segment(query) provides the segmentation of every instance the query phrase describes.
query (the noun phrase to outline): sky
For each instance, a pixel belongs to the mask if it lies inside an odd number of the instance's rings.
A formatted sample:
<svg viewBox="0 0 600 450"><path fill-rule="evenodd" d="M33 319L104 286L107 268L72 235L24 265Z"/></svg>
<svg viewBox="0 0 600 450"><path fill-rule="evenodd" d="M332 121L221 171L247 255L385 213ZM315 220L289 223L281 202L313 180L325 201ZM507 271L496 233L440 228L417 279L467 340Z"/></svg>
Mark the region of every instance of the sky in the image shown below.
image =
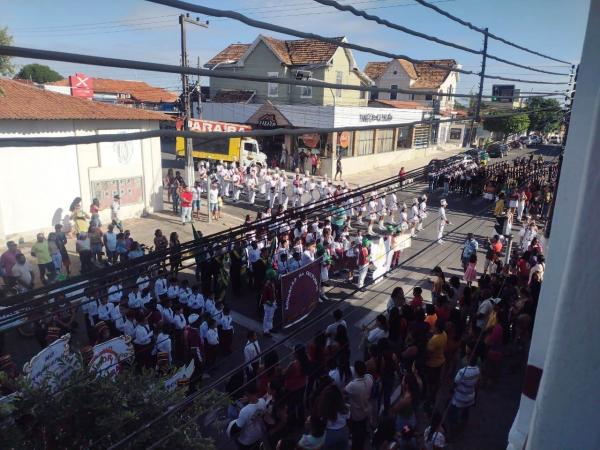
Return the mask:
<svg viewBox="0 0 600 450"><path fill-rule="evenodd" d="M14 39L13 45L19 46L172 64L180 64L180 37L177 17L182 11L142 0L0 0L0 27L6 26ZM575 63L580 60L590 0L430 0L439 7L511 41L557 58ZM346 36L349 42L419 59L440 59L453 58L467 70L479 71L482 55L476 55L418 38L308 0L189 0L190 3L236 11L256 19L327 36ZM482 49L484 36L409 0L346 0L340 1L409 28L475 49ZM230 43L251 43L259 33L282 38L294 38L247 26L234 20L200 16L201 21L209 21L209 28L188 26L188 57L191 64L203 64ZM78 72L97 77L140 80L171 90L180 88L180 76L170 74L16 58L14 62L18 67L33 62L49 65L64 76ZM568 66L524 52L491 39L487 52L505 59L545 70L568 73ZM488 60L486 73L529 80L562 81L568 78L538 73ZM478 76L461 75L457 93L477 92ZM562 85L516 84L523 91L551 91L565 89ZM380 61L386 59L371 54L353 51L354 55L361 69L369 61ZM483 93L491 94L491 84L505 82L486 80Z"/></svg>

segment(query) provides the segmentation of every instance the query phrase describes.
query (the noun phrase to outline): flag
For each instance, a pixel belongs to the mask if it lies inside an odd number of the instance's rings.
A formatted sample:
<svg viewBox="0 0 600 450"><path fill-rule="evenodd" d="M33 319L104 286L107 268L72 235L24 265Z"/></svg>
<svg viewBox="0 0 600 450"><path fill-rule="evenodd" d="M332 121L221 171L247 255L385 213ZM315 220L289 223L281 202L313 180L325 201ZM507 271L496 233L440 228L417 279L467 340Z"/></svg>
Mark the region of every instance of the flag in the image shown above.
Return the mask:
<svg viewBox="0 0 600 450"><path fill-rule="evenodd" d="M194 240L198 240L202 239L203 236L201 231L197 231L194 226L193 221L191 224L192 227Z"/></svg>

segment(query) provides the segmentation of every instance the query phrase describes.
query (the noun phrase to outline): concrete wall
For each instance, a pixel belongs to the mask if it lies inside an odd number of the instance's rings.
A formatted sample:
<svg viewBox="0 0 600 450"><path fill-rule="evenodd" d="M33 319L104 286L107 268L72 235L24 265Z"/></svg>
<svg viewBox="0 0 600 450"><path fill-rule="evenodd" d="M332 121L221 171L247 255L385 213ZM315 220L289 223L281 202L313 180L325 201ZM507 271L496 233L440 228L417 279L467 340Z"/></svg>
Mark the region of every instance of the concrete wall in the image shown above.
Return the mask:
<svg viewBox="0 0 600 450"><path fill-rule="evenodd" d="M39 231L50 231L55 223L69 224L69 205L75 197L81 197L83 208L87 212L92 199L92 183L96 181L141 176L142 180L143 199L139 203L122 206L122 218L140 217L143 213L162 209L162 176L160 138L127 142L131 152L126 152L128 157L124 159L117 156L119 143L88 144L59 147L47 147L3 148L0 154L0 239L30 238ZM0 121L0 136L68 136L158 129L158 122L134 121L91 121ZM110 212L107 208L101 214L104 223L109 222Z"/></svg>
<svg viewBox="0 0 600 450"><path fill-rule="evenodd" d="M347 84L356 86L360 86L361 81L357 74L352 69L351 62L346 51L342 47L338 47L325 71L324 75L322 79L327 82L333 83L337 83L337 71L342 72L342 84ZM350 106L366 106L368 93L364 92L364 98L361 99L361 92L352 90L341 90L341 96L338 96L337 90L324 89L323 105Z"/></svg>

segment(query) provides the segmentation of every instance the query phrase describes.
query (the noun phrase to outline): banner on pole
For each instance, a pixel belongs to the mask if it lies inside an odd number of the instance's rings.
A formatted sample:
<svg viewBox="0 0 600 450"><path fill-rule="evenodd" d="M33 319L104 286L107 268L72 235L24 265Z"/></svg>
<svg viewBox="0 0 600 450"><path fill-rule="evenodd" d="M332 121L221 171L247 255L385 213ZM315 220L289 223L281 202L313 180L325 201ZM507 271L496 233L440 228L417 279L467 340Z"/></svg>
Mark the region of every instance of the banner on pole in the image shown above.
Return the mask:
<svg viewBox="0 0 600 450"><path fill-rule="evenodd" d="M190 380L192 376L195 369L195 364L193 358L188 365L182 367L170 378L165 381L165 387L167 391L174 391L176 388L179 381L185 379Z"/></svg>
<svg viewBox="0 0 600 450"><path fill-rule="evenodd" d="M119 373L121 369L121 365L134 356L134 350L129 336L120 336L99 344L93 347L93 355L89 365L90 372L99 374L97 376L103 376L110 374Z"/></svg>
<svg viewBox="0 0 600 450"><path fill-rule="evenodd" d="M299 321L308 315L315 307L319 298L321 281L321 266L322 258L319 258L303 267L281 277L281 296L282 318L283 326L288 326Z"/></svg>

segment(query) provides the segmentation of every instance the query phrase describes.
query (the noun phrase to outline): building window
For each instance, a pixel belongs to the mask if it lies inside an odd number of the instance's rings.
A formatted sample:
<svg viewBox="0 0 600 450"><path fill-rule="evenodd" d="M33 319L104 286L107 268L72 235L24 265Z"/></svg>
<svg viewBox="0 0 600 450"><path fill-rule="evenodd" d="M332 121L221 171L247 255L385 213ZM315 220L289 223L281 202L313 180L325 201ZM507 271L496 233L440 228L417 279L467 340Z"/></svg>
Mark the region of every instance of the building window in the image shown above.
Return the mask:
<svg viewBox="0 0 600 450"><path fill-rule="evenodd" d="M434 98L432 96L431 94L427 94L426 96L425 94L425 100L430 101Z"/></svg>
<svg viewBox="0 0 600 450"><path fill-rule="evenodd" d="M391 87L390 87L392 91L390 94L390 100L396 100L397 98L397 92L398 86L396 85L391 85Z"/></svg>
<svg viewBox="0 0 600 450"><path fill-rule="evenodd" d="M278 97L278 91L279 85L276 83L268 83L268 91L267 93L268 97ZM272 78L276 78L280 75L279 74L278 72L268 72L268 77Z"/></svg>
<svg viewBox="0 0 600 450"><path fill-rule="evenodd" d="M312 86L298 86L298 87L300 91L300 97L303 98L312 98Z"/></svg>
<svg viewBox="0 0 600 450"><path fill-rule="evenodd" d="M374 130L358 131L358 151L357 153L359 156L373 154L373 144Z"/></svg>
<svg viewBox="0 0 600 450"><path fill-rule="evenodd" d="M377 90L374 90L370 91L370 99L373 100L377 100L379 95L379 91Z"/></svg>
<svg viewBox="0 0 600 450"><path fill-rule="evenodd" d="M337 71L336 74L336 84L342 84L343 82L343 72L341 71ZM342 90L343 89L339 88L337 89L336 90L336 97L341 97L342 95Z"/></svg>
<svg viewBox="0 0 600 450"><path fill-rule="evenodd" d="M451 105L449 106L452 107L453 107L453 96L452 98L453 91L453 87L454 86L450 85L447 92L449 95L447 98L447 104Z"/></svg>
<svg viewBox="0 0 600 450"><path fill-rule="evenodd" d="M410 100L415 100L415 94L410 94Z"/></svg>
<svg viewBox="0 0 600 450"><path fill-rule="evenodd" d="M450 128L450 140L459 140L461 139L462 129L460 128Z"/></svg>
<svg viewBox="0 0 600 450"><path fill-rule="evenodd" d="M411 148L412 143L411 140L411 128L408 126L398 128L396 146L399 148Z"/></svg>
<svg viewBox="0 0 600 450"><path fill-rule="evenodd" d="M378 153L390 152L395 150L394 135L394 129L380 129L377 136L378 146Z"/></svg>

